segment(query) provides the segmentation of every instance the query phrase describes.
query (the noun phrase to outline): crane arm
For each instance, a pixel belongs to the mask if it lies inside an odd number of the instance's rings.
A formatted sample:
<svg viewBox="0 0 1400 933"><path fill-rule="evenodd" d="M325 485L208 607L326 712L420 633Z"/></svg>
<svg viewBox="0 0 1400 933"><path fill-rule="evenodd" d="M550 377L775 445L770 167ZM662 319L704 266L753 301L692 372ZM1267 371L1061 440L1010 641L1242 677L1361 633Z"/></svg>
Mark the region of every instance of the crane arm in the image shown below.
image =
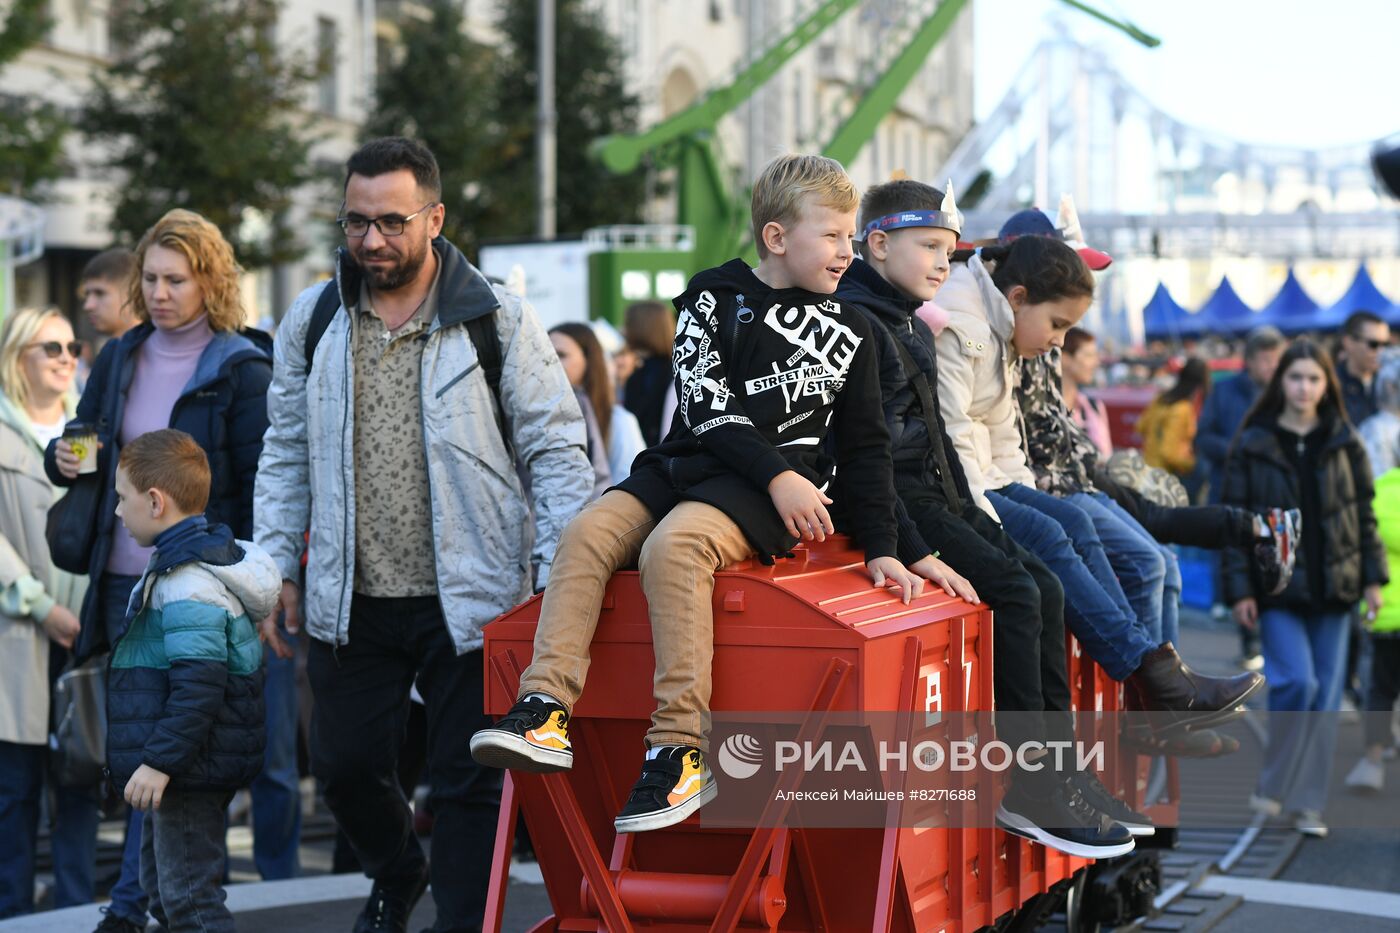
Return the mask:
<svg viewBox="0 0 1400 933"><path fill-rule="evenodd" d="M944 0L920 26L914 37L887 68L871 88L863 94L855 108L823 150L824 154L848 166L874 133L881 120L893 109L904 90L921 68L930 52L944 36L966 4L966 0ZM1116 20L1078 0L1060 1L1117 28L1148 47L1160 45L1160 40L1127 23Z"/></svg>
<svg viewBox="0 0 1400 933"><path fill-rule="evenodd" d="M825 0L777 43L744 69L728 84L712 91L694 105L639 134L607 136L595 142L591 150L611 172L622 174L629 172L639 164L643 156L684 136L711 129L725 116L749 98L795 55L856 4L857 0Z"/></svg>

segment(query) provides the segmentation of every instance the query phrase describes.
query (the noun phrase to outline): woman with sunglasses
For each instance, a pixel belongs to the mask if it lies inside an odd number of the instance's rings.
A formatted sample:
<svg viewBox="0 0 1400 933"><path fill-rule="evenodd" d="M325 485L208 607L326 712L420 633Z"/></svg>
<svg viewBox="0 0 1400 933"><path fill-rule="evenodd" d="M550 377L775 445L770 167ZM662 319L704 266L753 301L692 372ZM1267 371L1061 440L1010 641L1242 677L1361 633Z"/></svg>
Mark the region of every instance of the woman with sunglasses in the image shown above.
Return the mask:
<svg viewBox="0 0 1400 933"><path fill-rule="evenodd" d="M86 581L52 567L44 530L47 510L62 492L50 483L43 470L43 452L49 441L59 436L74 405L73 383L80 346L68 321L58 311L26 309L8 317L0 334L0 647L0 836L0 919L33 911L36 841L44 779L50 711L50 643L70 649L80 629L76 612ZM56 788L52 838L56 907L66 907L91 902L94 891L95 851L98 812L94 789Z"/></svg>
<svg viewBox="0 0 1400 933"><path fill-rule="evenodd" d="M97 473L103 494L94 517L98 529L88 561L90 585L81 616L82 626L75 653L81 659L108 649L124 621L128 598L148 560L151 549L140 547L115 517L114 477L120 447L149 431L170 427L189 433L207 453L211 471L211 491L206 513L210 521L228 525L239 539L252 539L254 480L267 422L266 395L271 378L271 339L259 331L244 329L245 315L234 251L215 225L196 213L179 209L168 212L142 238L134 254L138 272L131 286L130 305L142 323L106 345L96 361L76 413L79 420L96 425L99 444ZM121 879L114 890L108 915L144 928L147 904L139 886L139 822L129 827ZM78 476L78 460L65 440L50 442L45 463L49 477L58 485L71 485Z"/></svg>

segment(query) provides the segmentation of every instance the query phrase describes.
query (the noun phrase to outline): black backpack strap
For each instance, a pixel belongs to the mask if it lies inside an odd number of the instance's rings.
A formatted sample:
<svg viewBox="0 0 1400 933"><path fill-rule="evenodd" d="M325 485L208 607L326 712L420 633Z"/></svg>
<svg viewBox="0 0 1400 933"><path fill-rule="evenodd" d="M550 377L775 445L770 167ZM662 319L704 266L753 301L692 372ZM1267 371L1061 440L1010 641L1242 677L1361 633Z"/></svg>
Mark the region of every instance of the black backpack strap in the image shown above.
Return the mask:
<svg viewBox="0 0 1400 933"><path fill-rule="evenodd" d="M476 350L479 362L489 386L495 405L498 428L509 449L512 445L506 417L501 398L501 385L503 366L503 353L499 335L496 328L495 311L465 321L465 329Z"/></svg>
<svg viewBox="0 0 1400 933"><path fill-rule="evenodd" d="M495 325L495 314L493 312L468 320L465 324L468 335L475 347L482 368L498 407L500 406L500 388L503 365L503 356L500 338Z"/></svg>
<svg viewBox="0 0 1400 933"><path fill-rule="evenodd" d="M339 308L341 303L336 279L332 278L326 285L318 298L311 317L304 341L305 374L309 377L316 348Z"/></svg>

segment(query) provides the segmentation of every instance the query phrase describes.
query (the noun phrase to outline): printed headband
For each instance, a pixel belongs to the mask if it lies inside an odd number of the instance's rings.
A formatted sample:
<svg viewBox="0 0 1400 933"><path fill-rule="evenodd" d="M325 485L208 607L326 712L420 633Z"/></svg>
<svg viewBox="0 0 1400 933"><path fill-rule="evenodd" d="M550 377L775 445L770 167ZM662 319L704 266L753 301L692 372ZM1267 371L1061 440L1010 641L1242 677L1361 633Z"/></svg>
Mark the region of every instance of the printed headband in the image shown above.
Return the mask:
<svg viewBox="0 0 1400 933"><path fill-rule="evenodd" d="M962 227L962 217L957 208L951 181L949 180L940 209L936 211L926 210L901 211L874 219L865 226L862 239L868 239L869 235L876 231L886 231L909 227L934 227L948 229L959 235Z"/></svg>

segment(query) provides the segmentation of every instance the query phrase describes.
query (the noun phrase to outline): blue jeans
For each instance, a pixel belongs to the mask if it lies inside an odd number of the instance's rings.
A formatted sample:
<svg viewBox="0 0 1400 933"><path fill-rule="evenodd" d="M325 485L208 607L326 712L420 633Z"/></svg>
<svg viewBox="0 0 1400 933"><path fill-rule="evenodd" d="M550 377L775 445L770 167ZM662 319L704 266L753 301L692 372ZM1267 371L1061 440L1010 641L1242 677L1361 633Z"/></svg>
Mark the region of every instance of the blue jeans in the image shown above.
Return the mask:
<svg viewBox="0 0 1400 933"><path fill-rule="evenodd" d="M1337 715L1342 695L1350 623L1348 611L1302 613L1285 609L1262 610L1259 620L1270 714L1269 741L1259 779L1259 794L1281 802L1288 811L1324 809L1337 735Z"/></svg>
<svg viewBox="0 0 1400 933"><path fill-rule="evenodd" d="M267 738L264 767L250 786L254 861L262 880L282 880L296 877L299 873L299 837L301 826L301 814L297 748L298 707L295 678L295 658L279 659L269 647L264 652L266 723Z"/></svg>
<svg viewBox="0 0 1400 933"><path fill-rule="evenodd" d="M1086 652L1116 680L1123 681L1139 667L1142 657L1157 646L1136 618L1115 578L1088 515L1073 505L1026 486L1015 484L987 494L1011 537L1042 560L1057 575L1065 591L1066 622ZM1076 535L1098 569L1093 571L1074 544ZM1066 523L1059 522L1036 505L1043 505L1065 515Z"/></svg>
<svg viewBox="0 0 1400 933"><path fill-rule="evenodd" d="M140 872L140 855L142 843L143 814L128 807L126 827L120 873L110 893L111 902L108 908L110 913L139 925L145 925L147 916L147 896L141 885ZM108 643L113 644L124 620L128 599L139 577L110 574L103 574L98 582L100 623L105 626Z"/></svg>
<svg viewBox="0 0 1400 933"><path fill-rule="evenodd" d="M225 863L223 843L226 824L226 809L232 795L227 792L167 791L159 808L146 813L142 839L140 870L142 886L150 893L150 913L171 933L236 933L233 917L225 905L226 895L222 885Z"/></svg>
<svg viewBox="0 0 1400 933"><path fill-rule="evenodd" d="M1171 637L1165 634L1166 588L1169 562L1174 567L1175 595L1179 598L1180 576L1174 557L1119 505L1101 492L1075 494L1065 499L1088 515L1104 548L1107 558L1139 621L1156 642L1175 639L1175 623Z"/></svg>
<svg viewBox="0 0 1400 933"><path fill-rule="evenodd" d="M0 741L0 850L0 918L32 913L37 839L48 750L44 745L29 745ZM93 901L98 810L94 793L89 789L56 787L51 838L55 878L55 906L64 907L79 906Z"/></svg>

